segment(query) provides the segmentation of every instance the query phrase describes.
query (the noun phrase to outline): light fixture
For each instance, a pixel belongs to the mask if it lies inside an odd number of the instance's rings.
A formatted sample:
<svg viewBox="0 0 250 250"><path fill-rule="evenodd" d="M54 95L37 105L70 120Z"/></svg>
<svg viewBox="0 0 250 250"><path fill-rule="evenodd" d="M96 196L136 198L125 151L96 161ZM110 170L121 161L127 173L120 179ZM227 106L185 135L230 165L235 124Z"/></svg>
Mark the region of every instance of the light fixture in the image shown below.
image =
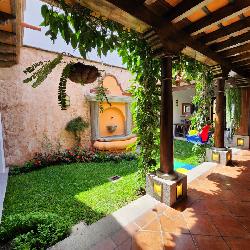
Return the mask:
<svg viewBox="0 0 250 250"><path fill-rule="evenodd" d="M177 183L176 188L176 199L177 199L183 195L183 185L180 181L180 183Z"/></svg>
<svg viewBox="0 0 250 250"><path fill-rule="evenodd" d="M231 157L231 153L229 151L227 154L227 162L230 162L232 160Z"/></svg>
<svg viewBox="0 0 250 250"><path fill-rule="evenodd" d="M219 162L220 162L220 156L219 152L213 151L212 152L212 161Z"/></svg>
<svg viewBox="0 0 250 250"><path fill-rule="evenodd" d="M237 146L244 146L244 139L242 138L237 138Z"/></svg>
<svg viewBox="0 0 250 250"><path fill-rule="evenodd" d="M176 99L176 107L178 107L178 99Z"/></svg>
<svg viewBox="0 0 250 250"><path fill-rule="evenodd" d="M70 106L70 97L67 95L66 94L65 101L65 106L68 107Z"/></svg>
<svg viewBox="0 0 250 250"><path fill-rule="evenodd" d="M162 195L162 184L157 184L159 183L154 182L153 189L154 189L154 193L156 193L160 198Z"/></svg>

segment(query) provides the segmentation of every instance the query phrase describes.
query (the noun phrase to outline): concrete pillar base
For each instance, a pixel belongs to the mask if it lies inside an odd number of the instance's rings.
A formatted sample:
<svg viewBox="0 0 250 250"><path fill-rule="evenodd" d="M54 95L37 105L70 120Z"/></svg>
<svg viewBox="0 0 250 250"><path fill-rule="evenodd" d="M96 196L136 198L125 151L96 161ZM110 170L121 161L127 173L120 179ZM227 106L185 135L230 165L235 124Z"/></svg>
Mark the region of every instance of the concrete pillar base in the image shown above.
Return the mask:
<svg viewBox="0 0 250 250"><path fill-rule="evenodd" d="M213 148L209 149L206 149L206 157L208 162L215 162L223 165L227 165L231 162L232 158L232 151L231 149L223 148Z"/></svg>
<svg viewBox="0 0 250 250"><path fill-rule="evenodd" d="M155 173L151 173L146 176L146 192L157 200L164 203L169 206L171 206L187 197L187 176L183 174L179 173L176 173L177 178L174 180L168 180L158 177Z"/></svg>
<svg viewBox="0 0 250 250"><path fill-rule="evenodd" d="M239 148L242 149L249 149L250 147L250 136L246 135L245 136L239 135L234 135L233 138L233 147Z"/></svg>

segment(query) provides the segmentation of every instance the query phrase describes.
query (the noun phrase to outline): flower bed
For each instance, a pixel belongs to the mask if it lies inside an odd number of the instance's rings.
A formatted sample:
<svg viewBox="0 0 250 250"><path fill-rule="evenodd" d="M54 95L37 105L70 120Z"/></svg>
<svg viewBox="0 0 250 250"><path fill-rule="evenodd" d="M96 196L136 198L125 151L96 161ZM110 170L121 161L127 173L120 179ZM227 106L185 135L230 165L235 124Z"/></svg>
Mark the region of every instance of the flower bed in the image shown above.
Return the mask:
<svg viewBox="0 0 250 250"><path fill-rule="evenodd" d="M129 152L124 153L118 152L111 153L103 152L82 148L77 147L77 148L63 150L58 152L50 153L52 154L44 153L37 153L32 160L28 161L22 166L14 166L10 167L10 175L14 175L22 173L26 173L31 171L38 170L45 167L53 165L57 165L75 163L99 162L106 162L111 161L118 162L122 160L134 160L137 158L136 154Z"/></svg>

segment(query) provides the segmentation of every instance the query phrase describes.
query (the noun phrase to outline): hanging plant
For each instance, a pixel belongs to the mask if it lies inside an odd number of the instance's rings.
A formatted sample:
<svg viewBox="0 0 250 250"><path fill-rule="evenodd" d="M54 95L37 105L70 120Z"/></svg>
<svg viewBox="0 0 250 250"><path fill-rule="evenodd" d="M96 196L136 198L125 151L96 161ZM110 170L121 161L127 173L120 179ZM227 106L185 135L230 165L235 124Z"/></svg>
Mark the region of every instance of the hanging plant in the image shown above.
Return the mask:
<svg viewBox="0 0 250 250"><path fill-rule="evenodd" d="M78 62L76 63L71 65L70 70L69 76L68 78L72 81L76 83L84 84L93 83L100 75L99 71L98 70L95 66L90 65L86 65L80 62Z"/></svg>
<svg viewBox="0 0 250 250"><path fill-rule="evenodd" d="M59 55L52 60L44 61L37 62L32 65L24 70L25 75L32 74L22 82L27 83L31 83L32 87L35 88L37 87L44 81L57 65L62 64L66 64L63 69L61 75L58 87L58 102L62 110L67 110L66 99L66 90L67 80L69 79L74 82L83 85L95 82L97 78L101 79L101 74L95 66L89 65L85 65L84 63L80 62L75 63L71 61L70 63L63 61L64 53ZM106 92L99 88L103 85L99 83L103 82L98 80L98 85L97 89L98 95L100 100L107 100Z"/></svg>

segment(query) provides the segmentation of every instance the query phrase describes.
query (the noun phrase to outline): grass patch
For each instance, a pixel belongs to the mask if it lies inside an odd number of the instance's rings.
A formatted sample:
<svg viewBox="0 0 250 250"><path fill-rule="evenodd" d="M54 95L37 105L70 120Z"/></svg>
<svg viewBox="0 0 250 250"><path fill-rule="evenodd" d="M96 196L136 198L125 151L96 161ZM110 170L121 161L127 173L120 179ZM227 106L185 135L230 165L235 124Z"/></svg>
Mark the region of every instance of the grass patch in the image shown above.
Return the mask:
<svg viewBox="0 0 250 250"><path fill-rule="evenodd" d="M188 164L195 165L199 165L199 162L197 157L193 151L192 152L192 148L194 144L186 141L176 140L174 140L174 156L175 160L180 162L184 162Z"/></svg>
<svg viewBox="0 0 250 250"><path fill-rule="evenodd" d="M109 162L105 163L87 163L53 166L37 171L10 177L8 183L7 191L4 206L4 210L3 219L8 216L18 213L27 213L36 211L54 213L58 215L63 219L67 220L72 225L82 220L89 224L94 222L118 209L124 205L137 198L136 190L139 186L136 173L137 169L137 161L123 161L118 163ZM119 175L123 177L120 180L114 183L108 181L108 178L114 175Z"/></svg>

